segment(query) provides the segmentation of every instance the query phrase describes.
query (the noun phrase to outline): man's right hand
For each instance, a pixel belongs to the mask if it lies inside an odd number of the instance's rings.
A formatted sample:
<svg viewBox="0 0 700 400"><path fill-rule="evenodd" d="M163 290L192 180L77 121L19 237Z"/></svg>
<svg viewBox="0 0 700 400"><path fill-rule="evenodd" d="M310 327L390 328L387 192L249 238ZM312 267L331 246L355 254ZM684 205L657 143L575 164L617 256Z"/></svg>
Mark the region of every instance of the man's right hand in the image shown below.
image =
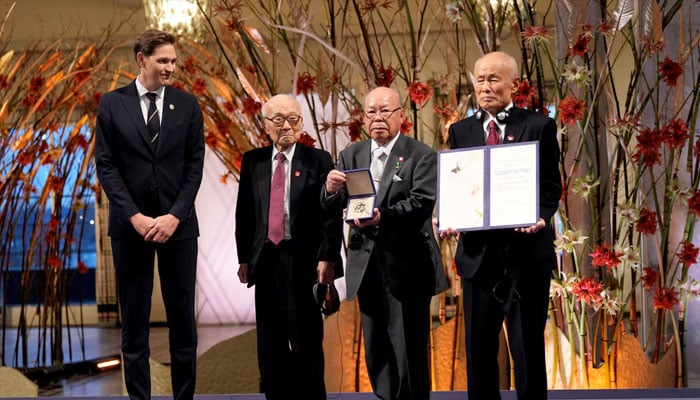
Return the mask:
<svg viewBox="0 0 700 400"><path fill-rule="evenodd" d="M130 222L134 228L144 239L147 234L155 225L155 219L147 216L140 213L138 213L130 218Z"/></svg>
<svg viewBox="0 0 700 400"><path fill-rule="evenodd" d="M248 264L246 263L241 263L239 266L238 272L238 276L241 283L248 283Z"/></svg>
<svg viewBox="0 0 700 400"><path fill-rule="evenodd" d="M346 174L338 170L334 169L328 173L325 188L327 194L331 195L337 193L342 187L345 183L346 179Z"/></svg>

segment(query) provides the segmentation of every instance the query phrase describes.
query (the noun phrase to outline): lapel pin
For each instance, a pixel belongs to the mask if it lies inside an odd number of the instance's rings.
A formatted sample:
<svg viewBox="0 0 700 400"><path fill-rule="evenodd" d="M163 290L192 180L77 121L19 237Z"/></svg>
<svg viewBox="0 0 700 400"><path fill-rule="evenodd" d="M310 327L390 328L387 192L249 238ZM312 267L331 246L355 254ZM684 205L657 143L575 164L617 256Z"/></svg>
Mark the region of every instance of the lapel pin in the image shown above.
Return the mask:
<svg viewBox="0 0 700 400"><path fill-rule="evenodd" d="M511 142L515 140L515 137L513 135L509 134L508 136L507 134L507 141Z"/></svg>
<svg viewBox="0 0 700 400"><path fill-rule="evenodd" d="M295 171L294 174L295 177L299 177L301 174L301 172L299 171Z"/></svg>
<svg viewBox="0 0 700 400"><path fill-rule="evenodd" d="M170 105L169 103L169 108L170 110L174 110L175 109L175 105L171 103Z"/></svg>

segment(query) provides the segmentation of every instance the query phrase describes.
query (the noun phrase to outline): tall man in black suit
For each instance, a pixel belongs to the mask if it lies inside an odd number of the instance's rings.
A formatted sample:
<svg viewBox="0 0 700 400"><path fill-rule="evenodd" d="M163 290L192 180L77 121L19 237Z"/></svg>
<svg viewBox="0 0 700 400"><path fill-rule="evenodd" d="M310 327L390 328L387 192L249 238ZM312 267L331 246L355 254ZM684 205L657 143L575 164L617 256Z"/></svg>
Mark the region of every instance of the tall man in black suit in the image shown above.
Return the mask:
<svg viewBox="0 0 700 400"><path fill-rule="evenodd" d="M323 323L320 307L315 298L313 288L316 281L323 285L332 285L334 279L343 275L340 247L342 238L342 221L339 213L329 212L322 208L319 195L333 164L329 153L297 143L301 133L302 121L300 104L295 98L287 95L275 95L263 105L265 129L274 145L248 151L243 155L236 211L236 239L239 264L238 276L241 282L256 286L255 295L258 355L261 389L268 399L326 399L324 378Z"/></svg>
<svg viewBox="0 0 700 400"><path fill-rule="evenodd" d="M463 298L465 314L468 385L469 398L477 400L500 399L498 361L499 333L505 317L507 325L509 343L515 366L515 382L518 400L539 400L547 398L547 384L544 343L544 331L547 318L551 272L556 265L553 241L554 236L549 222L557 209L561 191L559 164L559 149L556 136L557 128L554 120L538 113L512 106L512 97L519 85L516 60L506 53L494 52L485 55L475 63L474 84L480 110L471 117L453 124L449 130L449 144L452 149L496 144L535 141L539 142L540 169L539 218L536 224L528 227L465 232L461 234L455 258L459 273L463 278ZM444 228L442 236L457 235L454 229Z"/></svg>
<svg viewBox="0 0 700 400"><path fill-rule="evenodd" d="M99 104L96 129L96 145L95 154L98 178L110 201L109 226L122 318L122 348L125 382L130 399L150 399L149 340L149 319L154 269L154 255L158 253L158 268L169 330L173 393L176 399L191 399L194 393L197 336L196 332L194 306L198 227L194 203L202 176L204 149L202 113L194 97L169 86L176 63L175 37L169 33L148 29L136 39L133 52L140 71L136 80L103 96Z"/></svg>
<svg viewBox="0 0 700 400"><path fill-rule="evenodd" d="M380 86L367 94L364 101L364 126L372 138L348 147L339 154L338 169L329 172L323 195L325 207L339 209L345 207L348 198L344 169L371 168L377 191L376 207L373 218L363 221L356 220L351 223L350 243L346 269L347 299L352 300L357 293L363 326L366 364L374 393L381 399L392 400L396 399L407 400L429 399L430 381L428 353L430 322L429 304L432 296L447 289L447 282L432 227L432 215L436 194L436 153L426 145L401 134L399 128L405 116L397 91Z"/></svg>

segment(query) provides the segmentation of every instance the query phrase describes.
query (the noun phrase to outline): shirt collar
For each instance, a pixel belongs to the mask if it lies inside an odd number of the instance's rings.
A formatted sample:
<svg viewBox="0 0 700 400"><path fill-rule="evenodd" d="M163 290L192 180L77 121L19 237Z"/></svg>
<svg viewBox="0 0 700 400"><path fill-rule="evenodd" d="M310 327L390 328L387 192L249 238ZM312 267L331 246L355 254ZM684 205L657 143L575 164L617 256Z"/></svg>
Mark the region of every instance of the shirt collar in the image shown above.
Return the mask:
<svg viewBox="0 0 700 400"><path fill-rule="evenodd" d="M380 146L376 143L374 139L371 140L371 154L373 154L376 149L380 148L384 149L384 151L387 155L388 156L390 154L393 147L398 139L398 137L403 134L399 131L392 139L392 140L385 145L384 146Z"/></svg>
<svg viewBox="0 0 700 400"><path fill-rule="evenodd" d="M162 86L157 89L153 91L150 91L139 81L138 76L135 80L135 82L136 86L139 97L143 97L146 93L152 92L157 94L157 98L162 98L164 93L165 86Z"/></svg>
<svg viewBox="0 0 700 400"><path fill-rule="evenodd" d="M281 152L284 153L286 159L289 161L291 160L294 153L297 142L293 144L285 150ZM274 160L276 155L276 154L280 152L277 148L277 147L273 145L272 148L273 149L272 154L272 160Z"/></svg>

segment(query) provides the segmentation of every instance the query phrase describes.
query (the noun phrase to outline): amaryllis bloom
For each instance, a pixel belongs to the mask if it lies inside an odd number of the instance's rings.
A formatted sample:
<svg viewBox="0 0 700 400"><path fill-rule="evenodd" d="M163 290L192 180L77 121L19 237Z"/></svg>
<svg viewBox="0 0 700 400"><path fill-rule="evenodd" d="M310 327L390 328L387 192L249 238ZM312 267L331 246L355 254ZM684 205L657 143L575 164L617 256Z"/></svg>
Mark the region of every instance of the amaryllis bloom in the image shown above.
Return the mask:
<svg viewBox="0 0 700 400"><path fill-rule="evenodd" d="M690 212L700 217L700 190L696 189L694 190L693 190L691 195L689 199L688 200L688 206L689 212Z"/></svg>
<svg viewBox="0 0 700 400"><path fill-rule="evenodd" d="M453 1L445 5L446 17L453 23L455 23L462 19L462 10L458 1Z"/></svg>
<svg viewBox="0 0 700 400"><path fill-rule="evenodd" d="M170 86L179 90L186 91L186 89L183 83L179 81L175 81L171 83Z"/></svg>
<svg viewBox="0 0 700 400"><path fill-rule="evenodd" d="M591 72L584 64L579 64L572 60L564 66L562 74L566 81L570 83L575 83L582 86L586 86L590 85L591 81Z"/></svg>
<svg viewBox="0 0 700 400"><path fill-rule="evenodd" d="M193 57L192 56L188 56L185 60L181 67L181 69L191 75L195 75L197 71L198 64L197 60Z"/></svg>
<svg viewBox="0 0 700 400"><path fill-rule="evenodd" d="M579 56L583 57L588 51L588 46L592 39L588 32L583 32L578 35L575 41L570 48L570 52L572 56Z"/></svg>
<svg viewBox="0 0 700 400"><path fill-rule="evenodd" d="M301 144L305 145L309 147L315 147L316 139L312 138L308 133L304 132L302 132L297 142Z"/></svg>
<svg viewBox="0 0 700 400"><path fill-rule="evenodd" d="M682 65L672 60L667 56L666 56L664 60L658 63L659 67L658 71L661 78L668 86L676 87L678 78L683 74L684 69Z"/></svg>
<svg viewBox="0 0 700 400"><path fill-rule="evenodd" d="M579 100L572 96L568 96L561 100L558 107L558 112L559 120L564 124L572 124L583 119L584 115L585 107L585 101Z"/></svg>
<svg viewBox="0 0 700 400"><path fill-rule="evenodd" d="M296 85L297 93L302 93L306 95L314 92L316 87L316 77L312 76L308 72L304 72L299 74L297 78L297 83Z"/></svg>
<svg viewBox="0 0 700 400"><path fill-rule="evenodd" d="M609 36L613 34L614 34L616 26L614 22L605 19L601 21L601 22L598 26L598 30L601 34Z"/></svg>
<svg viewBox="0 0 700 400"><path fill-rule="evenodd" d="M579 300L584 302L589 305L594 304L602 300L601 292L603 288L603 283L598 281L591 277L586 277L574 283L572 288L572 292Z"/></svg>
<svg viewBox="0 0 700 400"><path fill-rule="evenodd" d="M212 150L217 149L219 141L216 135L212 132L208 132L205 137L205 142Z"/></svg>
<svg viewBox="0 0 700 400"><path fill-rule="evenodd" d="M620 256L621 258L622 253L614 251L607 244L603 243L602 245L596 246L594 252L588 254L592 257L592 262L593 266L606 267L610 269L617 267L621 262Z"/></svg>
<svg viewBox="0 0 700 400"><path fill-rule="evenodd" d="M352 119L348 125L348 133L352 143L361 140L362 136L362 123L361 121L357 119Z"/></svg>
<svg viewBox="0 0 700 400"><path fill-rule="evenodd" d="M83 275L87 274L88 270L88 268L84 261L80 261L77 266L76 269L76 270L79 274Z"/></svg>
<svg viewBox="0 0 700 400"><path fill-rule="evenodd" d="M659 131L645 128L637 135L636 151L633 155L633 159L637 161L641 161L648 167L650 167L661 162L661 156L659 148L662 142L662 136Z"/></svg>
<svg viewBox="0 0 700 400"><path fill-rule="evenodd" d="M658 275L656 269L649 267L645 267L643 270L643 274L640 280L644 288L649 291L653 288L656 282Z"/></svg>
<svg viewBox="0 0 700 400"><path fill-rule="evenodd" d="M680 263L686 268L687 268L692 264L696 263L698 254L700 252L700 248L696 247L691 242L687 241L682 242L682 248L677 254Z"/></svg>
<svg viewBox="0 0 700 400"><path fill-rule="evenodd" d="M677 118L670 121L662 127L661 132L662 139L667 146L673 149L682 147L689 138L688 127L686 122Z"/></svg>
<svg viewBox="0 0 700 400"><path fill-rule="evenodd" d="M619 203L617 207L617 211L620 219L622 223L627 224L636 222L639 218L639 211L634 204L629 202Z"/></svg>
<svg viewBox="0 0 700 400"><path fill-rule="evenodd" d="M50 190L56 193L61 193L63 189L64 185L64 179L61 178L57 176L49 176L46 183Z"/></svg>
<svg viewBox="0 0 700 400"><path fill-rule="evenodd" d="M639 248L635 246L627 246L621 249L621 261L625 263L632 268L636 269L641 262L641 254Z"/></svg>
<svg viewBox="0 0 700 400"><path fill-rule="evenodd" d="M571 230L565 230L562 234L558 236L554 242L557 250L562 250L571 253L575 250L574 245L579 244L583 244L585 240L587 240L589 236L583 236L580 230L573 231Z"/></svg>
<svg viewBox="0 0 700 400"><path fill-rule="evenodd" d="M246 97L242 102L243 108L243 113L251 117L259 113L262 109L262 104L254 99L250 97Z"/></svg>
<svg viewBox="0 0 700 400"><path fill-rule="evenodd" d="M532 99L535 95L535 90L534 88L527 79L523 79L520 83L517 91L513 94L512 99L515 106L522 108L527 108L530 104Z"/></svg>
<svg viewBox="0 0 700 400"><path fill-rule="evenodd" d="M635 225L635 229L639 232L643 234L654 235L657 227L656 220L657 213L645 207L639 211L639 218Z"/></svg>
<svg viewBox="0 0 700 400"><path fill-rule="evenodd" d="M413 124L408 118L404 118L404 119L401 124L400 129L400 130L402 134L406 134L410 133L413 126Z"/></svg>
<svg viewBox="0 0 700 400"><path fill-rule="evenodd" d="M381 7L382 8L388 8L391 6L392 0L365 0L363 5L360 7L363 14L374 11Z"/></svg>
<svg viewBox="0 0 700 400"><path fill-rule="evenodd" d="M412 81L409 86L408 89L411 100L412 101L417 104L418 107L422 107L422 106L427 100L431 98L432 94L432 90L430 86L426 83L422 83L418 81Z"/></svg>
<svg viewBox="0 0 700 400"><path fill-rule="evenodd" d="M192 89L194 93L199 95L203 95L205 91L207 85L205 80L201 78L198 78L194 83Z"/></svg>
<svg viewBox="0 0 700 400"><path fill-rule="evenodd" d="M672 310L675 305L679 303L678 292L673 288L664 287L662 288L657 288L654 294L654 309L668 310Z"/></svg>
<svg viewBox="0 0 700 400"><path fill-rule="evenodd" d="M547 41L552 30L552 29L548 28L544 26L530 26L522 32L522 36L525 41L529 44L539 41Z"/></svg>
<svg viewBox="0 0 700 400"><path fill-rule="evenodd" d="M51 268L55 270L59 268L61 266L61 262L60 258L57 255L53 254L48 257L47 261L47 265Z"/></svg>
<svg viewBox="0 0 700 400"><path fill-rule="evenodd" d="M575 194L580 195L584 200L588 200L594 188L598 187L600 183L599 178L594 178L593 174L589 174L583 177L578 178L574 181L571 187L571 191Z"/></svg>
<svg viewBox="0 0 700 400"><path fill-rule="evenodd" d="M379 86L390 87L393 82L395 78L395 72L391 66L385 68L382 64L377 66L376 71L375 83Z"/></svg>

